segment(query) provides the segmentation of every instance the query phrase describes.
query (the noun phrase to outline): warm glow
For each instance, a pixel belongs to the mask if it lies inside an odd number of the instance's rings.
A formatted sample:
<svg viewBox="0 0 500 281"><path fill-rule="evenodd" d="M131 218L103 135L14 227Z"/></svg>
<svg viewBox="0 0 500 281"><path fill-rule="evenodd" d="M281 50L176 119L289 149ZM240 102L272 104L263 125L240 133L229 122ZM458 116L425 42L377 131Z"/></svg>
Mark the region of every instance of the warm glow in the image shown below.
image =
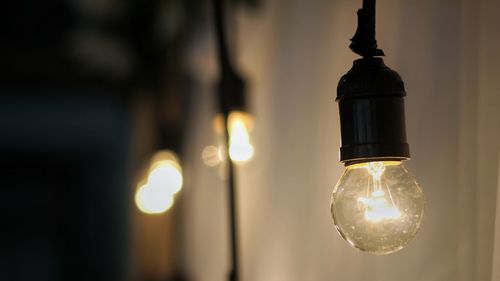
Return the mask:
<svg viewBox="0 0 500 281"><path fill-rule="evenodd" d="M400 250L414 238L421 224L425 206L425 200L423 192L413 176L408 172L401 161L372 161L347 166L344 173L337 183L332 194L331 211L335 226L342 238L346 240L350 245L363 251L378 255L393 253Z"/></svg>
<svg viewBox="0 0 500 281"><path fill-rule="evenodd" d="M151 186L147 185L143 185L136 190L135 198L135 202L140 211L147 214L160 214L166 212L173 204L174 199L171 193L167 189L163 188L155 188Z"/></svg>
<svg viewBox="0 0 500 281"><path fill-rule="evenodd" d="M355 164L350 165L347 167L349 170L362 168L363 169L367 169L368 171L368 166L371 165L371 167L375 167L381 164L375 164L374 166L374 163L379 163L383 164L384 167L391 166L396 166L401 164L401 162L399 161L380 161L376 162L367 162ZM384 170L385 172L385 167Z"/></svg>
<svg viewBox="0 0 500 281"><path fill-rule="evenodd" d="M250 115L242 112L233 112L229 115L228 122L228 130L230 135L229 140L229 155L232 160L236 162L244 162L249 160L253 157L254 153L254 148L251 142L249 133L252 128L252 120Z"/></svg>
<svg viewBox="0 0 500 281"><path fill-rule="evenodd" d="M252 142L250 133L253 128L253 120L251 115L247 113L238 111L232 111L228 117L227 126L229 134L229 147L228 152L231 160L237 163L242 163L251 159L254 154L254 148ZM217 166L225 161L225 148L222 144L217 146L211 145L204 148L202 155L203 162L208 166L213 167ZM215 131L219 137L225 136L224 117L222 114L217 114L214 119L213 124Z"/></svg>
<svg viewBox="0 0 500 281"><path fill-rule="evenodd" d="M401 214L395 205L389 190L387 188L387 196L383 189L381 181L382 176L385 170L386 164L385 162L370 162L364 165L367 170L373 184L373 191L366 197L361 197L357 200L364 205L365 209L364 215L367 220L374 222L378 222L382 220L392 219L396 219L400 218Z"/></svg>
<svg viewBox="0 0 500 281"><path fill-rule="evenodd" d="M135 201L138 209L147 214L159 214L168 210L173 204L174 200L173 196L182 189L183 179L182 170L177 157L173 152L166 150L162 150L154 154L152 158L151 164L148 170L147 177L142 181L147 183L141 185L137 190L135 196Z"/></svg>
<svg viewBox="0 0 500 281"><path fill-rule="evenodd" d="M161 161L156 164L150 172L148 178L148 185L155 188L166 189L172 195L180 191L183 183L183 179L181 171L176 168L170 161Z"/></svg>
<svg viewBox="0 0 500 281"><path fill-rule="evenodd" d="M220 135L224 135L225 133L224 118L223 114L219 113L220 114L216 114L213 120L213 126L216 133Z"/></svg>
<svg viewBox="0 0 500 281"><path fill-rule="evenodd" d="M151 166L155 166L158 163L162 161L171 161L173 165L180 169L179 160L175 152L168 150L161 150L156 152L153 156L151 160Z"/></svg>
<svg viewBox="0 0 500 281"><path fill-rule="evenodd" d="M169 151L159 151L152 157L152 162L147 181L149 186L163 188L168 190L172 195L180 191L182 187L183 183L183 179L182 170L180 166L179 162L176 156L173 152Z"/></svg>
<svg viewBox="0 0 500 281"><path fill-rule="evenodd" d="M366 219L373 222L377 222L382 220L391 219L397 219L401 217L401 214L397 208L384 197L385 193L382 191L375 191L371 193L371 197L361 197L357 200L365 206L365 211L364 215Z"/></svg>

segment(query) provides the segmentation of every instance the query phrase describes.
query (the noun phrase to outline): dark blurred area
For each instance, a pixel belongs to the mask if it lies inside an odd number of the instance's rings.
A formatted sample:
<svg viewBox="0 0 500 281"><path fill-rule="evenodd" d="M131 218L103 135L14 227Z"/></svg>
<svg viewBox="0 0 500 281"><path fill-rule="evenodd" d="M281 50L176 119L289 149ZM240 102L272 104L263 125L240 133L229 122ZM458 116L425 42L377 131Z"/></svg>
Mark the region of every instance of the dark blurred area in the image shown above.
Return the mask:
<svg viewBox="0 0 500 281"><path fill-rule="evenodd" d="M4 201L0 206L0 281L37 280L158 280L139 269L131 270L131 212L133 201L134 173L150 156L153 150L165 148L180 152L189 95L189 82L181 67L182 45L202 17L200 12L205 6L204 1L66 0L42 1L23 0L4 2L0 14L2 41L0 45L0 147L1 155L0 196ZM133 118L138 104L146 104L146 112L151 115L152 141L144 141L142 136L137 136L135 126L142 127ZM170 280L182 280L182 272L169 275Z"/></svg>

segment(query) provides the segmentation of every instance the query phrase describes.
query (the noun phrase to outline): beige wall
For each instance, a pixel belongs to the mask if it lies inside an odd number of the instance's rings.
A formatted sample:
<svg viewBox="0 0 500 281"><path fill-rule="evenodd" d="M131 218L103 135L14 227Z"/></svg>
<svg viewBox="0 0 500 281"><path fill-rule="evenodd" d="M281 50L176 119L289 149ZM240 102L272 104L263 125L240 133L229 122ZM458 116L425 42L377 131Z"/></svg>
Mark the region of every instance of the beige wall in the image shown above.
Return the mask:
<svg viewBox="0 0 500 281"><path fill-rule="evenodd" d="M405 250L389 256L374 257L352 249L335 233L329 211L330 192L344 167L338 162L339 132L337 105L334 101L338 79L349 69L356 56L349 51L348 45L355 29L355 14L362 2L349 0L325 1L278 0L265 2L260 13L240 12L238 17L239 55L241 68L251 82L252 103L256 119L255 136L256 154L253 161L240 169L239 191L243 280L248 281L302 281L331 280L354 281L369 279L375 281L472 281L490 280L492 266L495 205L500 131L500 42L498 17L499 3L492 0L419 0L378 0L378 44L387 54L386 63L401 74L406 83L408 95L406 102L408 135L413 159L407 164L419 180L428 198L425 221L418 236ZM188 139L186 177L191 181L185 186L182 202L184 245L183 263L192 280L223 281L228 270L226 199L224 187L216 171L203 165L200 158L201 149L213 140L210 117L214 114L210 86L214 74L213 49L209 34L195 43L190 51L192 66L201 84Z"/></svg>

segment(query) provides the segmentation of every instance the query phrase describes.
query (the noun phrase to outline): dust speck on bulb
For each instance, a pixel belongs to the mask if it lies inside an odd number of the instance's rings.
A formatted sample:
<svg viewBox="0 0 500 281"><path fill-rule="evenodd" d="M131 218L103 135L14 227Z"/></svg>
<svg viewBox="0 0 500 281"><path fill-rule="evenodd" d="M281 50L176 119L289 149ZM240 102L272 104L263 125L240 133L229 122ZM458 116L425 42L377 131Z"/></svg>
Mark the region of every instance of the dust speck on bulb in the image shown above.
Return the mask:
<svg viewBox="0 0 500 281"><path fill-rule="evenodd" d="M414 178L399 161L381 161L377 162L369 162L347 166L343 175L339 180L333 191L331 206L332 215L336 228L342 237L352 246L368 253L380 255L396 252L408 244L415 236L420 226L424 214L425 200L423 192Z"/></svg>

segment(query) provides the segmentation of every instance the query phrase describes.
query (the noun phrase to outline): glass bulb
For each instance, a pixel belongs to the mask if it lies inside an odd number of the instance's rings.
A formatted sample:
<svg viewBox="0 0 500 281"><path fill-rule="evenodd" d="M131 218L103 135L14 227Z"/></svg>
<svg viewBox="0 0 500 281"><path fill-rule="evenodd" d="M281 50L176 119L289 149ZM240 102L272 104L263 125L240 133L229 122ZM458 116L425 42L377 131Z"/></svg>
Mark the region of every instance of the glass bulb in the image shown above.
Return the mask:
<svg viewBox="0 0 500 281"><path fill-rule="evenodd" d="M183 183L182 169L177 156L173 151L167 150L160 150L153 155L150 166L147 172L147 176L142 179L137 189L135 195L135 202L139 210L147 214L161 214L171 208L174 202L174 195L181 190Z"/></svg>
<svg viewBox="0 0 500 281"><path fill-rule="evenodd" d="M382 162L369 162L347 166L345 171L335 187L332 195L331 208L332 215L336 228L343 239L347 241L351 246L370 253L380 255L392 253L401 249L413 239L419 228L424 214L425 200L423 192L414 178L405 168L402 162L392 161L384 161Z"/></svg>
<svg viewBox="0 0 500 281"><path fill-rule="evenodd" d="M167 190L172 195L180 191L182 187L183 183L183 179L182 170L179 163L178 159L174 153L170 151L159 151L153 156L147 182L149 186L156 187Z"/></svg>
<svg viewBox="0 0 500 281"><path fill-rule="evenodd" d="M232 160L236 162L245 162L249 160L253 157L254 149L250 139L250 132L252 125L252 119L250 115L246 113L242 112L231 112L228 118L229 144L229 155Z"/></svg>
<svg viewBox="0 0 500 281"><path fill-rule="evenodd" d="M157 187L168 190L172 195L180 191L182 187L183 181L182 173L173 165L167 161L163 163L158 163L157 166L152 169L148 177L148 185L155 187Z"/></svg>
<svg viewBox="0 0 500 281"><path fill-rule="evenodd" d="M245 112L239 111L231 111L228 117L227 124L227 129L229 133L229 147L228 152L231 160L237 163L241 163L249 161L254 156L254 149L251 138L251 132L253 128L253 119L251 115ZM224 124L224 118L222 114L217 114L214 119L214 128L219 140L218 151L211 146L207 146L202 153L202 158L207 166L216 166L224 161L224 154L225 148L222 141L224 134L225 127Z"/></svg>
<svg viewBox="0 0 500 281"><path fill-rule="evenodd" d="M174 200L173 196L167 189L163 188L146 185L141 185L137 190L135 196L135 202L139 210L147 214L160 214L165 212L172 207Z"/></svg>
<svg viewBox="0 0 500 281"><path fill-rule="evenodd" d="M227 123L229 134L229 155L233 161L238 162L245 162L249 160L253 157L254 151L253 146L250 140L250 133L252 126L253 121L251 115L247 113L238 111L234 111L229 114Z"/></svg>

